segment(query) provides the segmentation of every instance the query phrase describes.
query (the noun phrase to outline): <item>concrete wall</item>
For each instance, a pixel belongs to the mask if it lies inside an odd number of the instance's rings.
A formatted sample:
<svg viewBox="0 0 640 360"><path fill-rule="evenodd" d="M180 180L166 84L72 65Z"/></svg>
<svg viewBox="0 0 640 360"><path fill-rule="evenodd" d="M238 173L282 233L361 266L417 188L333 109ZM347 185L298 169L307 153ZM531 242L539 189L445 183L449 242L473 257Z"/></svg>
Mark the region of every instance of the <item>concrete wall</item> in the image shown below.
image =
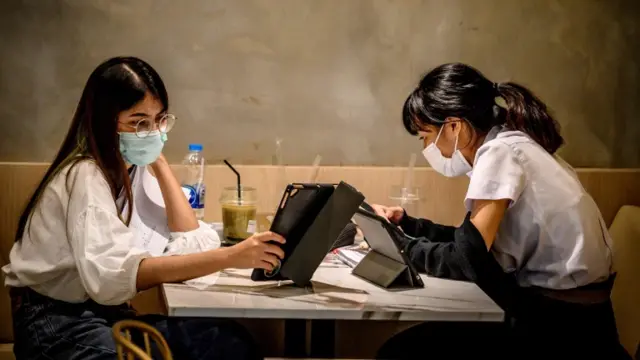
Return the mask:
<svg viewBox="0 0 640 360"><path fill-rule="evenodd" d="M226 158L241 164L271 164L276 137L283 139L284 161L289 164L310 164L319 152L325 164L402 165L410 152L419 152L421 144L404 133L400 118L401 103L421 74L442 62L463 61L476 66L496 81L515 80L531 87L556 111L568 143L560 154L575 166L640 167L640 95L640 21L638 0L425 0L225 0L2 0L0 8L0 161L50 161L61 141L89 73L100 61L115 55L137 55L149 61L160 72L168 85L173 110L180 118L179 126L171 133L166 152L171 161L179 161L189 142L202 142L211 163Z"/></svg>

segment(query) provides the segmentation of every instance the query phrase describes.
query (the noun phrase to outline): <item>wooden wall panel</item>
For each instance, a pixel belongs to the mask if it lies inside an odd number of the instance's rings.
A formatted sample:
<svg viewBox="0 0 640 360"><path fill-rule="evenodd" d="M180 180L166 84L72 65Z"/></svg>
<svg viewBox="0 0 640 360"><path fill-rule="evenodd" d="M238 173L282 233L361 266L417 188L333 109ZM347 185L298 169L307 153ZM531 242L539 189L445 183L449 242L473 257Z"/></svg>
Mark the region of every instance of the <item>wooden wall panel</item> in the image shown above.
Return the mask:
<svg viewBox="0 0 640 360"><path fill-rule="evenodd" d="M31 193L47 169L47 164L37 163L0 163L0 265L6 264L13 241L18 217ZM421 198L416 208L416 214L441 223L456 225L461 221L464 215L463 201L468 181L466 177L448 179L427 168L418 168L415 173L414 183L420 190ZM640 169L578 169L578 175L583 185L594 198L600 209L608 226L622 205L640 205ZM365 195L369 203L389 203L389 197L392 186L403 184L404 168L378 167L321 167L318 174L318 182L336 183L342 180L354 186ZM289 182L309 182L313 169L308 167L238 166L244 185L254 187L258 190L260 212L273 212L279 201L285 184ZM218 200L223 187L236 185L234 174L224 166L213 165L207 167L205 182L207 186L206 200L207 204L206 221L219 221L221 215ZM11 340L10 320L9 298L6 290L2 287L0 294L0 342ZM156 302L159 296L155 289L140 295L133 303L143 312L161 312L164 307ZM179 174L182 167L174 166L175 171Z"/></svg>

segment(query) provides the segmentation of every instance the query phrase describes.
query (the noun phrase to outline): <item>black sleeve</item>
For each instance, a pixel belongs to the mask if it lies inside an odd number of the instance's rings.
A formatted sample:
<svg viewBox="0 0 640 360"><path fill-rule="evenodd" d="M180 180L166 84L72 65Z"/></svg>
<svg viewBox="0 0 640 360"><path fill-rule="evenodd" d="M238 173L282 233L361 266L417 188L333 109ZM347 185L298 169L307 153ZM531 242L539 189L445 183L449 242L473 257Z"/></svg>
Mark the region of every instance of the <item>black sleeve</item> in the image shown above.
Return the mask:
<svg viewBox="0 0 640 360"><path fill-rule="evenodd" d="M412 237L423 237L435 242L443 242L452 241L456 227L436 224L429 220L425 219L420 219L414 218L406 214L406 211L399 224L398 224L406 234Z"/></svg>
<svg viewBox="0 0 640 360"><path fill-rule="evenodd" d="M468 213L462 225L446 233L450 234L450 238L434 241L424 238L413 240L405 238L403 246L405 252L409 257L414 267L420 272L425 272L430 275L436 277L475 282L485 292L499 305L505 309L509 308L516 290L517 285L513 276L504 272L491 253L487 250L486 245L480 233L470 220L470 213ZM445 232L441 232L439 236L444 236Z"/></svg>

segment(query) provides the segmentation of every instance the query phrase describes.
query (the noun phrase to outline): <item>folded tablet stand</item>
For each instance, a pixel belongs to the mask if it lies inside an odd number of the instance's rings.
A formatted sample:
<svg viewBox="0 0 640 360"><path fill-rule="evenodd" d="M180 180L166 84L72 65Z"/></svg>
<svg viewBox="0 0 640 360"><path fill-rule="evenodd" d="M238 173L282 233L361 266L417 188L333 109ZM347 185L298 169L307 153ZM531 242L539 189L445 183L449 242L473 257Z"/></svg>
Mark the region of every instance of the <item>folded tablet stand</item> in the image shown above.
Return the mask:
<svg viewBox="0 0 640 360"><path fill-rule="evenodd" d="M367 254L358 264L353 270L352 273L373 283L384 288L397 287L423 287L422 282L419 278L419 275L413 273L408 265L396 261L379 253L374 250L370 250Z"/></svg>
<svg viewBox="0 0 640 360"><path fill-rule="evenodd" d="M359 262L353 270L353 274L384 288L395 287L423 287L424 285L419 274L412 265L411 261L400 244L405 235L399 228L367 209L366 203L355 213L355 220L362 230L366 241L370 249L366 256Z"/></svg>

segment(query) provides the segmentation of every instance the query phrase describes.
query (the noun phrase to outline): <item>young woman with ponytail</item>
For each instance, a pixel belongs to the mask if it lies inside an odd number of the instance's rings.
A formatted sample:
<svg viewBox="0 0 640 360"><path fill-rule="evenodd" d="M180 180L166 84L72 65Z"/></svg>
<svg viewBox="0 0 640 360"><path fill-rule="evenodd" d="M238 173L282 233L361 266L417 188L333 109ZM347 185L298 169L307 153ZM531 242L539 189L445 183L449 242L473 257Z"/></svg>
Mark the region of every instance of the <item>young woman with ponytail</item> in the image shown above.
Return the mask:
<svg viewBox="0 0 640 360"><path fill-rule="evenodd" d="M428 73L406 100L403 109L403 123L408 132L423 140L425 158L436 171L447 177L469 176L470 181L465 200L467 215L459 227L439 225L428 220L412 218L400 207L373 206L377 212L402 228L404 232L418 240L405 239L405 251L418 269L432 276L475 282L506 311L506 323L491 328L476 324L423 324L410 329L391 339L379 352L379 358L441 358L463 358L469 355L502 356L515 359L534 358L592 358L605 359L628 358L619 343L609 295L614 277L610 238L597 205L581 185L573 169L555 154L563 142L558 125L543 102L523 86L513 83L493 83L471 66L456 63L439 66ZM416 346L423 349L418 356Z"/></svg>

